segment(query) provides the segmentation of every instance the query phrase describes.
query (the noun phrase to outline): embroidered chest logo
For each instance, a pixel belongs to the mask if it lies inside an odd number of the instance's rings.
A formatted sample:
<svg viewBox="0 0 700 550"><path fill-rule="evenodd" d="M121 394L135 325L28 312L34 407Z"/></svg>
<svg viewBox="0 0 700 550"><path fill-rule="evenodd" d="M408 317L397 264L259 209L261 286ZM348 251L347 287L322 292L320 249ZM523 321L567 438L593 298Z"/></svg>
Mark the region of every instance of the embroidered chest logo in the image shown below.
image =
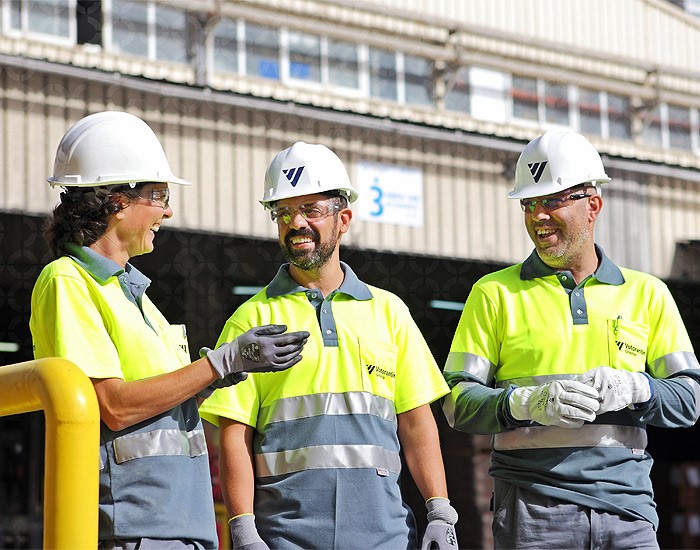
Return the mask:
<svg viewBox="0 0 700 550"><path fill-rule="evenodd" d="M383 379L387 377L395 378L395 373L381 368L375 365L371 364L367 364L366 367L369 375L373 375Z"/></svg>
<svg viewBox="0 0 700 550"><path fill-rule="evenodd" d="M634 346L630 344L620 340L616 340L615 343L619 351L621 351L634 356L640 356L638 355L646 356L646 350L641 349Z"/></svg>

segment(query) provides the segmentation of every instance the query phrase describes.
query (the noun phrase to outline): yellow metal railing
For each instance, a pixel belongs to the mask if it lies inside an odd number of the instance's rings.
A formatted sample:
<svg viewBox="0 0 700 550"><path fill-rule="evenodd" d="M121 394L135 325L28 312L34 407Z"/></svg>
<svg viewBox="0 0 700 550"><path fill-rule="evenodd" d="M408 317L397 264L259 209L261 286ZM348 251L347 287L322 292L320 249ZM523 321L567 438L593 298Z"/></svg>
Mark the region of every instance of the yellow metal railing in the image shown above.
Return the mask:
<svg viewBox="0 0 700 550"><path fill-rule="evenodd" d="M99 440L100 425L98 404L92 384L87 376L71 362L57 358L48 358L0 367L0 417L44 409L46 430L45 441L44 521L43 547L59 549L96 548L98 532Z"/></svg>

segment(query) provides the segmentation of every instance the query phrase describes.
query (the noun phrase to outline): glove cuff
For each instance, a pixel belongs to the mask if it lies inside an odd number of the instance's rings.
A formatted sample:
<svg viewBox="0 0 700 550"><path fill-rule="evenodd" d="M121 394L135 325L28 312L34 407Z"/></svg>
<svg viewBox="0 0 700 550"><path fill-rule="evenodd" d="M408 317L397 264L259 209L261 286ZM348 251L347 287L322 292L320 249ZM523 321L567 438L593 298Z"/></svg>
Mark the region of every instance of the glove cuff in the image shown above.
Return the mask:
<svg viewBox="0 0 700 550"><path fill-rule="evenodd" d="M426 500L426 507L428 510L427 519L429 523L435 521L443 522L452 525L456 524L458 520L458 514L454 508L450 504L449 499L442 497L434 497Z"/></svg>
<svg viewBox="0 0 700 550"><path fill-rule="evenodd" d="M507 406L510 416L517 421L530 421L532 420L529 408L529 400L533 393L535 388L530 386L515 387L509 394L507 400Z"/></svg>
<svg viewBox="0 0 700 550"><path fill-rule="evenodd" d="M254 514L251 513L247 514L243 514L234 517L229 520L229 526L232 540L232 544L234 548L257 543L263 542L257 531Z"/></svg>

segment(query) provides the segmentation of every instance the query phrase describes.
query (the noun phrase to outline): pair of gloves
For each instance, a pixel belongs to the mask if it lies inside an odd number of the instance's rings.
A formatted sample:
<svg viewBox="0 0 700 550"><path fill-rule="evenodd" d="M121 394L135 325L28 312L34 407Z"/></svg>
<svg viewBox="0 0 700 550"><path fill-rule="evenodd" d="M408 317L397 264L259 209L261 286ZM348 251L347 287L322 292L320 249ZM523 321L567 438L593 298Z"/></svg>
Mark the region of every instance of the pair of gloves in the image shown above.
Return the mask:
<svg viewBox="0 0 700 550"><path fill-rule="evenodd" d="M651 382L645 374L615 369L603 366L593 369L574 379L557 380L538 386L525 386L513 389L508 398L511 415L517 420L533 421L546 426L555 426L565 428L579 428L586 422L592 422L598 415L647 402L651 399Z"/></svg>
<svg viewBox="0 0 700 550"><path fill-rule="evenodd" d="M232 342L226 343L214 350L207 348L200 349L200 357L207 357L212 366L219 375L219 379L215 381L198 393L198 397L205 398L209 397L215 389L231 386L247 378L247 372L274 372L288 369L302 359L300 352L311 333L304 331L286 333L287 327L283 325L266 325L251 329L236 338Z"/></svg>
<svg viewBox="0 0 700 550"><path fill-rule="evenodd" d="M458 546L454 526L458 518L457 512L449 503L448 498L436 497L426 501L428 524L421 545L421 550L457 550ZM229 524L233 550L269 550L268 546L259 535L255 523L255 516L251 514L243 514L230 519Z"/></svg>

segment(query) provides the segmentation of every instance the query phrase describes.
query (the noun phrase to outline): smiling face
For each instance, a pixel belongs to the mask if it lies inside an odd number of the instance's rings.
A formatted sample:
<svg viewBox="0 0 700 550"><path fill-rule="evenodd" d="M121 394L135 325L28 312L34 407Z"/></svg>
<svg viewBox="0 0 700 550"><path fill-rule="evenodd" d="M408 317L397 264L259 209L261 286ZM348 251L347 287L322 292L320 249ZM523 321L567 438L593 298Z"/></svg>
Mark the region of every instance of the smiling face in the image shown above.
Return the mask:
<svg viewBox="0 0 700 550"><path fill-rule="evenodd" d="M119 204L120 208L109 221L106 233L90 247L121 265L125 265L130 259L153 251L153 242L162 222L172 217L173 212L169 205L164 208L162 200L153 200L151 191L167 189L168 183L149 183L138 189L138 197L129 197L117 192L112 199Z"/></svg>
<svg viewBox="0 0 700 550"><path fill-rule="evenodd" d="M322 194L315 194L281 200L275 206L286 210L290 213L290 217L285 216L277 219L279 240L282 251L285 257L291 264L299 269L307 271L317 271L327 264L331 259L338 256L338 247L341 235L347 231L351 214L349 208L338 211L329 210L326 215L317 219L305 219L298 209L301 205L310 205L317 202L320 209L324 209L340 199L330 198Z"/></svg>
<svg viewBox="0 0 700 550"><path fill-rule="evenodd" d="M602 198L591 189L589 197L570 202L556 209L546 209L540 202L541 197L531 200L536 201L534 209L527 208L524 215L526 228L540 258L549 266L555 269L565 269L574 272L586 272L586 276L594 271L597 266L597 258L594 245L594 223L602 206ZM568 192L551 197L565 196Z"/></svg>

